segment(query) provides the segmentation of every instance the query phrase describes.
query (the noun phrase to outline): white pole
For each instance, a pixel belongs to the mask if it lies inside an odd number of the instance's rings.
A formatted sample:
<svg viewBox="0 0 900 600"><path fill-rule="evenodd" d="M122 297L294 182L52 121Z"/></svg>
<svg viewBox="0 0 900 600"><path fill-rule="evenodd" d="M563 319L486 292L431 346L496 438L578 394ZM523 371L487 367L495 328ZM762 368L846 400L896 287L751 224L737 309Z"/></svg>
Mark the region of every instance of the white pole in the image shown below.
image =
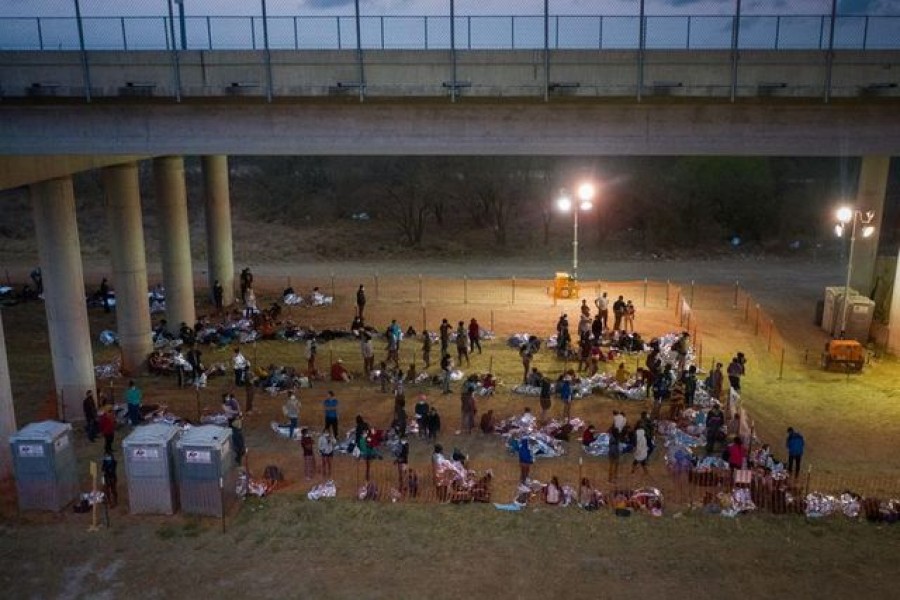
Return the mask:
<svg viewBox="0 0 900 600"><path fill-rule="evenodd" d="M854 210L851 226L851 233L850 246L847 271L842 309L842 316L840 334L840 339L844 339L847 322L849 299L849 292L852 273L854 250L856 238L856 227L859 211Z"/></svg>
<svg viewBox="0 0 900 600"><path fill-rule="evenodd" d="M578 214L579 210L576 205L573 209L574 218L573 243L573 279L577 280L578 256Z"/></svg>

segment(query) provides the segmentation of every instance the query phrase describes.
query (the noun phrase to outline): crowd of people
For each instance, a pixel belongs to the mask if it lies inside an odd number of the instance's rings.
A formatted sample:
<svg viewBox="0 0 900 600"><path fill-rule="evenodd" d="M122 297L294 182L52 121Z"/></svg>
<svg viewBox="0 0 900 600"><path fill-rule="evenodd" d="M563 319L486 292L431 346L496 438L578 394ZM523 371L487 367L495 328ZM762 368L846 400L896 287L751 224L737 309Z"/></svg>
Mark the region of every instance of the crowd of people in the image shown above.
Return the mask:
<svg viewBox="0 0 900 600"><path fill-rule="evenodd" d="M475 318L453 321L443 317L436 331L405 329L393 318L383 331L368 325L366 289L360 284L355 295L355 310L348 335L358 342L363 372L354 373L341 358L331 361L324 373L318 368L318 342L316 334L305 337L305 369L289 366L254 367L241 345L234 346L230 360L217 366L204 364L202 344L233 345L241 336L226 320L216 327L202 317L192 328L183 322L174 333L163 319L153 332L156 341L181 340L165 354L157 349L148 362L152 373L174 372L177 388L205 386L207 377L231 371L233 382L222 396L221 411L232 434L235 463L240 464L246 452L243 428L244 418L254 413L253 389L258 386L285 396L282 409L288 440L299 441L305 480L332 477L334 453L345 450L365 463L365 479L369 481L371 461L389 458L397 465L397 489L406 495L418 491L418 475L409 466L410 440L433 445L432 467L447 496L482 501L489 497L489 476L470 477L465 456L456 449L448 459L438 441L443 438L441 410L447 412L446 402L428 399L431 384L443 395L452 394L455 381L459 381L459 423L456 434L494 433L494 410L479 410L480 398L489 397L500 383L490 371L463 373L483 351L484 329ZM741 393L747 358L738 351L726 368L717 362L709 373L702 373L691 359L691 335L681 332L666 355L655 338L646 345L635 327L635 303L620 296L611 303L605 291L592 302L580 301L575 343L566 312L557 320L556 335L545 343L563 363L558 374L549 375L533 365L543 341L531 335L518 346L524 385L538 389L540 412L533 418L543 424L550 419L555 398L560 402L563 422L571 420L578 382L598 374L603 363L617 364L613 377L618 384L644 390L650 406L632 426L623 412L615 411L608 426L588 425L581 435L581 445L589 448L602 433L608 441L608 483L617 484L624 448L632 453L630 474L650 475L648 465L654 455L657 423L662 419L677 421L687 409L694 410L698 389L703 388L713 402L705 413L705 451L708 456L721 456L733 470L752 465L768 465L775 460L768 446L760 446L751 456L747 438L740 436L727 415L730 399ZM325 392L303 390L317 381L340 385L356 380L371 381L379 392L393 395L394 409L384 427L371 427L362 413L356 416L352 434L342 441L336 387ZM86 395L83 407L89 441L104 436L107 480L115 482L114 440L117 423L111 402ZM277 304L260 312L249 267L240 275L241 318L250 320L254 329L263 330L278 323L282 308ZM588 507L598 498L586 480L579 482L578 493L565 492L556 475L542 488L543 500L549 504L566 503L566 494ZM791 427L785 444L789 472L797 478L804 451L803 435ZM132 381L124 395L127 419L132 426L143 422L141 390ZM521 485L530 483L535 456L527 440L517 446ZM646 350L643 365L631 374L620 357ZM211 291L216 315L225 315L222 285L216 280ZM406 411L406 395L409 385L419 390L411 416ZM421 361L403 362L401 350L410 344ZM304 407L300 396L318 397L319 408ZM304 417L305 412L324 415L320 424ZM100 288L104 299L111 295L105 278ZM246 391L243 408L235 394L240 388ZM375 343L384 343L382 361Z"/></svg>

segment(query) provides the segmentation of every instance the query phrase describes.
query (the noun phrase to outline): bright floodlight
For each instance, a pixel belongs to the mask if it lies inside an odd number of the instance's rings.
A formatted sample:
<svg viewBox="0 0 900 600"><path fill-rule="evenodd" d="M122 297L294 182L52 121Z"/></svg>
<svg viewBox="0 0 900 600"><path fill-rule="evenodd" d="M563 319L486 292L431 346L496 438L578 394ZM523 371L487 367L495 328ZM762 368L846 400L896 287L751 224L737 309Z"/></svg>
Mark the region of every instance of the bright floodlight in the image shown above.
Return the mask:
<svg viewBox="0 0 900 600"><path fill-rule="evenodd" d="M836 224L834 228L835 234L838 237L842 237L844 232L844 226L840 224Z"/></svg>
<svg viewBox="0 0 900 600"><path fill-rule="evenodd" d="M569 211L572 207L572 202L568 195L561 195L557 201L557 205L561 211Z"/></svg>
<svg viewBox="0 0 900 600"><path fill-rule="evenodd" d="M863 238L867 238L871 237L874 233L875 231L875 227L871 225L866 225L868 226L863 227L862 232L861 231Z"/></svg>
<svg viewBox="0 0 900 600"><path fill-rule="evenodd" d="M853 210L849 207L844 206L844 207L839 208L836 214L837 220L842 223L845 224L849 223L853 217Z"/></svg>
<svg viewBox="0 0 900 600"><path fill-rule="evenodd" d="M581 200L589 204L593 198L595 193L595 188L593 184L589 182L585 182L579 186L578 191L578 195Z"/></svg>

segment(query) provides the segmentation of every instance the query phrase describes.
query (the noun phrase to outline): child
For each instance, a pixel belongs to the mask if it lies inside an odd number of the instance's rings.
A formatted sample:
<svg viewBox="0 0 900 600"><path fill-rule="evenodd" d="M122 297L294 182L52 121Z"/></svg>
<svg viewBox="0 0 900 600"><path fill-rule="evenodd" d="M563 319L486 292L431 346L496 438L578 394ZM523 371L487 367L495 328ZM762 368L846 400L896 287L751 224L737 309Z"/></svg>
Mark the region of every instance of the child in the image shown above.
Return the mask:
<svg viewBox="0 0 900 600"><path fill-rule="evenodd" d="M315 474L315 460L313 452L313 440L308 428L303 428L301 431L301 440L300 440L304 462L305 479L309 480L312 479Z"/></svg>

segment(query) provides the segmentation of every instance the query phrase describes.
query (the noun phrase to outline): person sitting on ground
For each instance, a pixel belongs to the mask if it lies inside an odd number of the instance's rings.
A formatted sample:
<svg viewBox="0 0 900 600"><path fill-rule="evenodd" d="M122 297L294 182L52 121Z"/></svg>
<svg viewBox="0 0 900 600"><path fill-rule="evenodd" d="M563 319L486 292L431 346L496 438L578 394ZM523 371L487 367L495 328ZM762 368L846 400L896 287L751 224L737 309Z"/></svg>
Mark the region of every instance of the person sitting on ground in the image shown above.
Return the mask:
<svg viewBox="0 0 900 600"><path fill-rule="evenodd" d="M493 433L494 429L494 411L491 409L484 413L481 418L480 423L480 427L481 431L485 434L489 434Z"/></svg>
<svg viewBox="0 0 900 600"><path fill-rule="evenodd" d="M363 320L359 315L355 315L350 325L350 329L353 334L358 337L364 329L364 324Z"/></svg>
<svg viewBox="0 0 900 600"><path fill-rule="evenodd" d="M493 376L491 373L486 373L481 379L480 383L482 388L489 394L494 392L497 384L497 380Z"/></svg>
<svg viewBox="0 0 900 600"><path fill-rule="evenodd" d="M553 476L549 484L546 485L543 490L543 495L545 503L549 505L558 505L561 503L563 494L561 486L557 477Z"/></svg>
<svg viewBox="0 0 900 600"><path fill-rule="evenodd" d="M525 407L522 415L520 419L522 426L528 428L532 428L535 424L536 420L534 416L531 412L529 407Z"/></svg>
<svg viewBox="0 0 900 600"><path fill-rule="evenodd" d="M590 423L585 430L582 435L582 443L584 447L590 446L594 442L596 438L595 427Z"/></svg>
<svg viewBox="0 0 900 600"><path fill-rule="evenodd" d="M624 361L618 365L615 375L615 380L619 385L623 385L629 380L630 376L630 372L626 369Z"/></svg>
<svg viewBox="0 0 900 600"><path fill-rule="evenodd" d="M338 359L331 367L331 381L338 381L349 382L352 378L348 370L344 367L342 359Z"/></svg>

